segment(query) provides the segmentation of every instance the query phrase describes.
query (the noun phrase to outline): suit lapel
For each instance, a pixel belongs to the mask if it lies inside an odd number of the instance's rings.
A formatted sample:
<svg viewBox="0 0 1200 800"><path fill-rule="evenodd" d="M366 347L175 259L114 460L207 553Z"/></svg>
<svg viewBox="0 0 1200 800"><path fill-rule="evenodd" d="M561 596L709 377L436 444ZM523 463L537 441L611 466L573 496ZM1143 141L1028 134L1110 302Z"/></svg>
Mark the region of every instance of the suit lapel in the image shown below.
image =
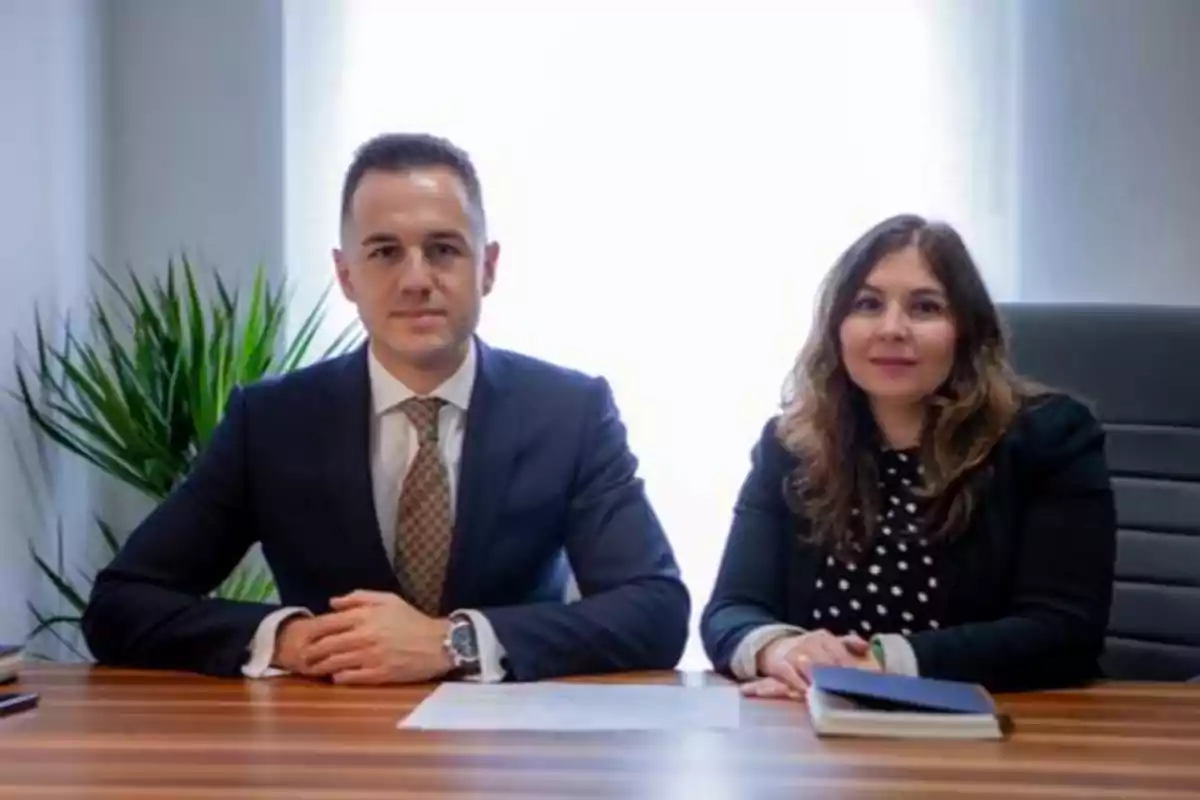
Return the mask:
<svg viewBox="0 0 1200 800"><path fill-rule="evenodd" d="M333 403L325 431L327 437L326 460L328 479L337 488L336 528L329 535L337 539L336 552L331 548L330 558L339 564L354 588L367 588L399 592L400 586L387 557L377 519L370 466L370 426L371 404L366 344L342 359L333 382Z"/></svg>
<svg viewBox="0 0 1200 800"><path fill-rule="evenodd" d="M468 411L460 467L454 531L443 599L443 613L453 609L466 588L472 585L486 538L506 491L517 444L516 434L519 426L511 423L509 388L503 358L477 339L477 373Z"/></svg>

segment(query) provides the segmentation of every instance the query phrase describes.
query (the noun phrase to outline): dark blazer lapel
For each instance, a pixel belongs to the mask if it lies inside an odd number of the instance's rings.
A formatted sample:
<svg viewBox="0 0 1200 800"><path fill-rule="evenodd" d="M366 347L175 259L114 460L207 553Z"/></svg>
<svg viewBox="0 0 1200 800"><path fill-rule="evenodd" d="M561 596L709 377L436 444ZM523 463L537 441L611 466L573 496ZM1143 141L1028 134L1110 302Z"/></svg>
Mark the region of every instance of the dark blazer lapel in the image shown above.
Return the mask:
<svg viewBox="0 0 1200 800"><path fill-rule="evenodd" d="M477 339L477 372L468 410L460 467L454 533L443 599L443 613L453 610L465 587L471 586L473 573L480 565L481 542L486 535L506 493L511 464L516 452L518 426L510 407L510 396L502 357Z"/></svg>
<svg viewBox="0 0 1200 800"><path fill-rule="evenodd" d="M329 532L331 568L342 572L358 588L400 592L399 583L388 559L377 520L370 467L370 428L371 400L367 361L367 345L363 346L341 359L330 386L333 401L325 429L325 461L328 479L333 487L336 506L334 516L336 527Z"/></svg>

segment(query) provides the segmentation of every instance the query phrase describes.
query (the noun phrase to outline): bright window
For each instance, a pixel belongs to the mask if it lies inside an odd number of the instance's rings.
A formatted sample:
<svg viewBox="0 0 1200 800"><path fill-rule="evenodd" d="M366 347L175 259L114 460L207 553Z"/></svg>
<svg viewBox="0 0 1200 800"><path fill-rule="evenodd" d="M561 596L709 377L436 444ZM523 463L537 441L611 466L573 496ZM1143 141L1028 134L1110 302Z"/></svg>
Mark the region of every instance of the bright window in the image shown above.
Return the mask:
<svg viewBox="0 0 1200 800"><path fill-rule="evenodd" d="M999 294L1011 293L1002 134L977 93L981 51L992 74L1004 64L1002 48L967 47L990 36L951 4L926 2L707 2L569 3L346 0L340 9L341 38L322 67L303 52L291 53L290 120L297 127L305 116L332 138L315 135L309 126L289 156L291 269L300 273L301 298L331 275L326 256L336 237L336 188L356 144L383 130L429 131L450 137L473 155L481 174L492 234L503 246L497 289L486 303L481 333L490 342L603 375L611 380L652 498L677 551L698 615L710 590L750 446L777 405L781 387L809 324L815 288L826 269L854 236L885 215L908 210L946 218L965 232ZM694 638L683 666L708 664ZM353 311L340 300L334 311L345 320Z"/></svg>

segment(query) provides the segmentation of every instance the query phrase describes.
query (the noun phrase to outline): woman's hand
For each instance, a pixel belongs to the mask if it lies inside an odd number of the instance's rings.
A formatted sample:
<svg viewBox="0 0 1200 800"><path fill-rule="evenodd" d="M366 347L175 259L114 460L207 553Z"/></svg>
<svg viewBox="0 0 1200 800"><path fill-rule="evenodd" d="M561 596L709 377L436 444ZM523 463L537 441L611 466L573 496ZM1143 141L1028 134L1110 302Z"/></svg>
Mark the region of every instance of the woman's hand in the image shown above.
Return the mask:
<svg viewBox="0 0 1200 800"><path fill-rule="evenodd" d="M881 672L881 667L870 651L870 644L855 634L839 637L822 629L798 635L780 638L770 643L757 655L757 671L761 678L742 685L742 691L745 696L801 699L811 680L812 669L818 666L841 666Z"/></svg>

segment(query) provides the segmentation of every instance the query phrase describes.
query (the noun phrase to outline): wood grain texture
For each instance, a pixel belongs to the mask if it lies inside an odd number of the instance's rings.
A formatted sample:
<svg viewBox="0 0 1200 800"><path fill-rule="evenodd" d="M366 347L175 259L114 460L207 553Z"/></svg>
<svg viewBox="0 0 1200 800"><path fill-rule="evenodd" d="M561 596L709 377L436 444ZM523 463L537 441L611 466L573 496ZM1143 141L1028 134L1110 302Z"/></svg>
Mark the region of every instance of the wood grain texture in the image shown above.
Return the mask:
<svg viewBox="0 0 1200 800"><path fill-rule="evenodd" d="M0 798L142 799L155 798L237 798L373 800L380 798L653 798L657 800L704 798L1025 798L1200 798L1200 685L1111 684L1083 690L1000 697L1002 708L1013 716L1018 730L1008 742L936 742L816 739L801 705L784 701L744 700L739 730L609 734L455 733L396 730L396 723L419 703L431 687L348 688L284 679L262 682L210 679L188 675L64 667L28 668L15 689L40 692L40 709L0 720ZM646 683L721 682L704 675L645 674L606 679Z"/></svg>

